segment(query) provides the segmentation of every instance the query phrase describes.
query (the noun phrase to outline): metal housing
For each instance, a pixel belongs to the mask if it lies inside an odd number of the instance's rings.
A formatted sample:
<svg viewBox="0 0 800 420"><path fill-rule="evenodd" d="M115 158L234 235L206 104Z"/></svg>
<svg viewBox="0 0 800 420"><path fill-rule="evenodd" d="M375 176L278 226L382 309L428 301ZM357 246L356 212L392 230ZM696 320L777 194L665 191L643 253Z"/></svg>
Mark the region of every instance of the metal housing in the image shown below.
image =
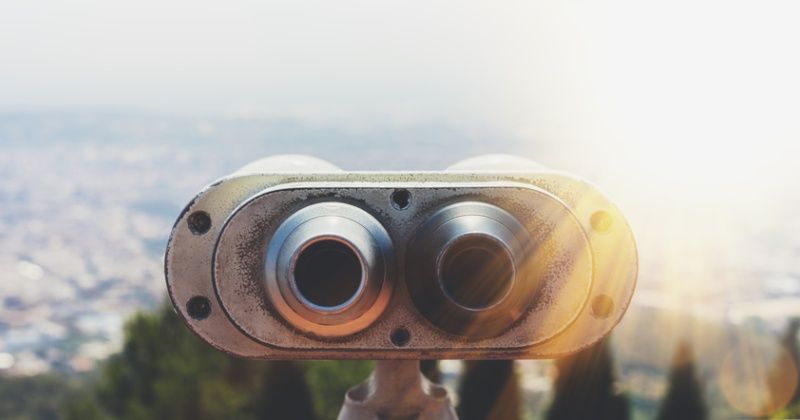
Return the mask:
<svg viewBox="0 0 800 420"><path fill-rule="evenodd" d="M441 358L475 359L548 358L573 352L600 340L622 318L634 291L637 273L637 254L632 234L621 212L591 185L573 176L541 168L533 162L514 157L486 156L463 162L444 172L343 172L326 162L306 157L289 156L264 159L200 191L178 218L169 241L165 263L168 289L175 308L194 332L217 348L239 356L276 359L418 359ZM305 274L310 286L297 283L297 265L307 250L319 243L317 251L352 260L342 278L348 278L347 292L335 299L310 295L308 287L328 287ZM499 282L474 296L456 282L442 280L451 265L468 263L483 259L500 275L473 276L454 270L474 282Z"/></svg>

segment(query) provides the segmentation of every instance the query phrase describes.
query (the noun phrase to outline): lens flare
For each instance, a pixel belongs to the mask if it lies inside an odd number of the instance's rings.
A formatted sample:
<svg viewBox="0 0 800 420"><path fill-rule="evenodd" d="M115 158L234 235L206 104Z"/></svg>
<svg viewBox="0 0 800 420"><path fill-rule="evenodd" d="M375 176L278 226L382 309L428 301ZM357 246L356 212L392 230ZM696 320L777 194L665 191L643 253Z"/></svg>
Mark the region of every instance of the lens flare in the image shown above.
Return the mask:
<svg viewBox="0 0 800 420"><path fill-rule="evenodd" d="M726 355L722 363L719 380L722 393L729 404L742 413L750 416L761 417L770 415L785 407L794 393L798 384L797 367L788 352L782 348L771 348L766 345L754 342L746 342L739 345Z"/></svg>

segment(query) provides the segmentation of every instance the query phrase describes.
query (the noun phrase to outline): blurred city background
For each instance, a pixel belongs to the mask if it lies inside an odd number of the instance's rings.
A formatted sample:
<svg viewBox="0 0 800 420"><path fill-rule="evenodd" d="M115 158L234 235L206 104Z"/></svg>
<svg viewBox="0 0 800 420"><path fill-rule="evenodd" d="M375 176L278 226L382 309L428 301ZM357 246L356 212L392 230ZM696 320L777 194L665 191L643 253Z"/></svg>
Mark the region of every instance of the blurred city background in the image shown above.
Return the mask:
<svg viewBox="0 0 800 420"><path fill-rule="evenodd" d="M607 342L566 360L485 364L450 361L425 364L425 371L451 389L463 418L577 418L589 413L598 418L799 417L797 319L800 315L800 169L800 55L794 53L800 34L800 3L788 1L678 2L645 5L634 2L513 2L502 5L472 3L370 2L138 2L134 5L85 0L67 3L39 0L0 5L0 418L283 418L287 404L309 410L299 417L335 418L345 390L369 374L369 362L265 363L232 360L196 340L164 305L163 255L167 236L178 213L201 187L259 157L280 153L310 154L349 170L434 170L482 153L512 153L585 177L612 197L630 220L640 251L640 278L631 308ZM578 404L598 410L575 412Z"/></svg>

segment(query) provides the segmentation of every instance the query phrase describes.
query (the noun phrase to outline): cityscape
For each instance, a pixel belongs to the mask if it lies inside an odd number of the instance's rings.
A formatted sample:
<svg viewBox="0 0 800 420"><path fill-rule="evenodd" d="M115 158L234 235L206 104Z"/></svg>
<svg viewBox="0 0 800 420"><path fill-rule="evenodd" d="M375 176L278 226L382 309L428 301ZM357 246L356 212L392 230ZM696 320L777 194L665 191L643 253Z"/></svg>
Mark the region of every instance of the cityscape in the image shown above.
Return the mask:
<svg viewBox="0 0 800 420"><path fill-rule="evenodd" d="M441 169L461 159L489 152L517 153L556 162L569 161L558 149L497 134L436 124L344 130L287 121L253 118L169 117L130 113L39 113L0 114L0 335L0 373L22 377L50 372L70 375L92 371L98 363L121 349L125 322L134 313L156 309L164 300L163 256L166 240L176 215L201 187L257 158L277 153L303 153L320 157L348 169ZM797 194L780 197L780 204L768 203L772 217L754 220L749 213L711 214L697 208L691 217L709 217L710 221L690 226L669 225L658 231L650 227L665 223L663 214L683 211L674 203L658 203L660 210L621 183L584 157L571 162L571 169L610 189L630 217L640 248L640 281L628 315L612 336L621 383L634 394L634 400L646 407L665 393L664 375L677 342L693 338L702 377L706 380L716 417L732 413L716 386L720 356L741 334L775 343L789 318L800 316L800 239L800 219L794 217L800 205ZM525 361L517 364L527 398L542 402L550 389L550 361ZM676 235L695 235L688 249L665 250L663 244ZM682 256L705 251L709 264L700 266ZM441 363L446 378L455 378L460 362ZM719 335L719 342L701 339Z"/></svg>
<svg viewBox="0 0 800 420"><path fill-rule="evenodd" d="M167 238L178 213L200 188L259 157L287 152L312 154L355 169L376 168L397 169L441 168L460 159L492 149L476 140L452 156L441 156L436 139L457 134L445 127L417 127L394 136L414 138L384 161L364 151L371 142L370 133L353 134L330 132L322 133L320 128L295 125L280 121L156 117L144 115L66 114L0 114L0 269L4 274L0 286L0 369L12 374L29 375L52 370L74 372L90 370L97 361L120 349L123 323L133 312L155 308L167 296L163 275L163 256Z"/></svg>

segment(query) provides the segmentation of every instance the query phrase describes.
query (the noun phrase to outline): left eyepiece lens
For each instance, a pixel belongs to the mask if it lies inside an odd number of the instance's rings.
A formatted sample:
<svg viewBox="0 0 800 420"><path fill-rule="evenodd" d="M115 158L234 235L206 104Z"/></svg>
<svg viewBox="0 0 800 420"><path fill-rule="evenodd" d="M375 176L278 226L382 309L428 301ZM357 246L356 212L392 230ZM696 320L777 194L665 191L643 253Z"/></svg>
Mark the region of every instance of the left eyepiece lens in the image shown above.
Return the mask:
<svg viewBox="0 0 800 420"><path fill-rule="evenodd" d="M345 304L356 297L363 282L363 268L359 258L353 249L344 242L327 239L312 244L301 251L294 266L293 275L295 284L302 298L312 304L322 308L334 308Z"/></svg>
<svg viewBox="0 0 800 420"><path fill-rule="evenodd" d="M388 303L393 286L394 249L388 234L381 224L367 212L352 205L336 202L323 202L304 207L287 218L278 228L270 241L265 264L268 298L286 321L309 334L322 337L346 336L361 331L377 319Z"/></svg>

